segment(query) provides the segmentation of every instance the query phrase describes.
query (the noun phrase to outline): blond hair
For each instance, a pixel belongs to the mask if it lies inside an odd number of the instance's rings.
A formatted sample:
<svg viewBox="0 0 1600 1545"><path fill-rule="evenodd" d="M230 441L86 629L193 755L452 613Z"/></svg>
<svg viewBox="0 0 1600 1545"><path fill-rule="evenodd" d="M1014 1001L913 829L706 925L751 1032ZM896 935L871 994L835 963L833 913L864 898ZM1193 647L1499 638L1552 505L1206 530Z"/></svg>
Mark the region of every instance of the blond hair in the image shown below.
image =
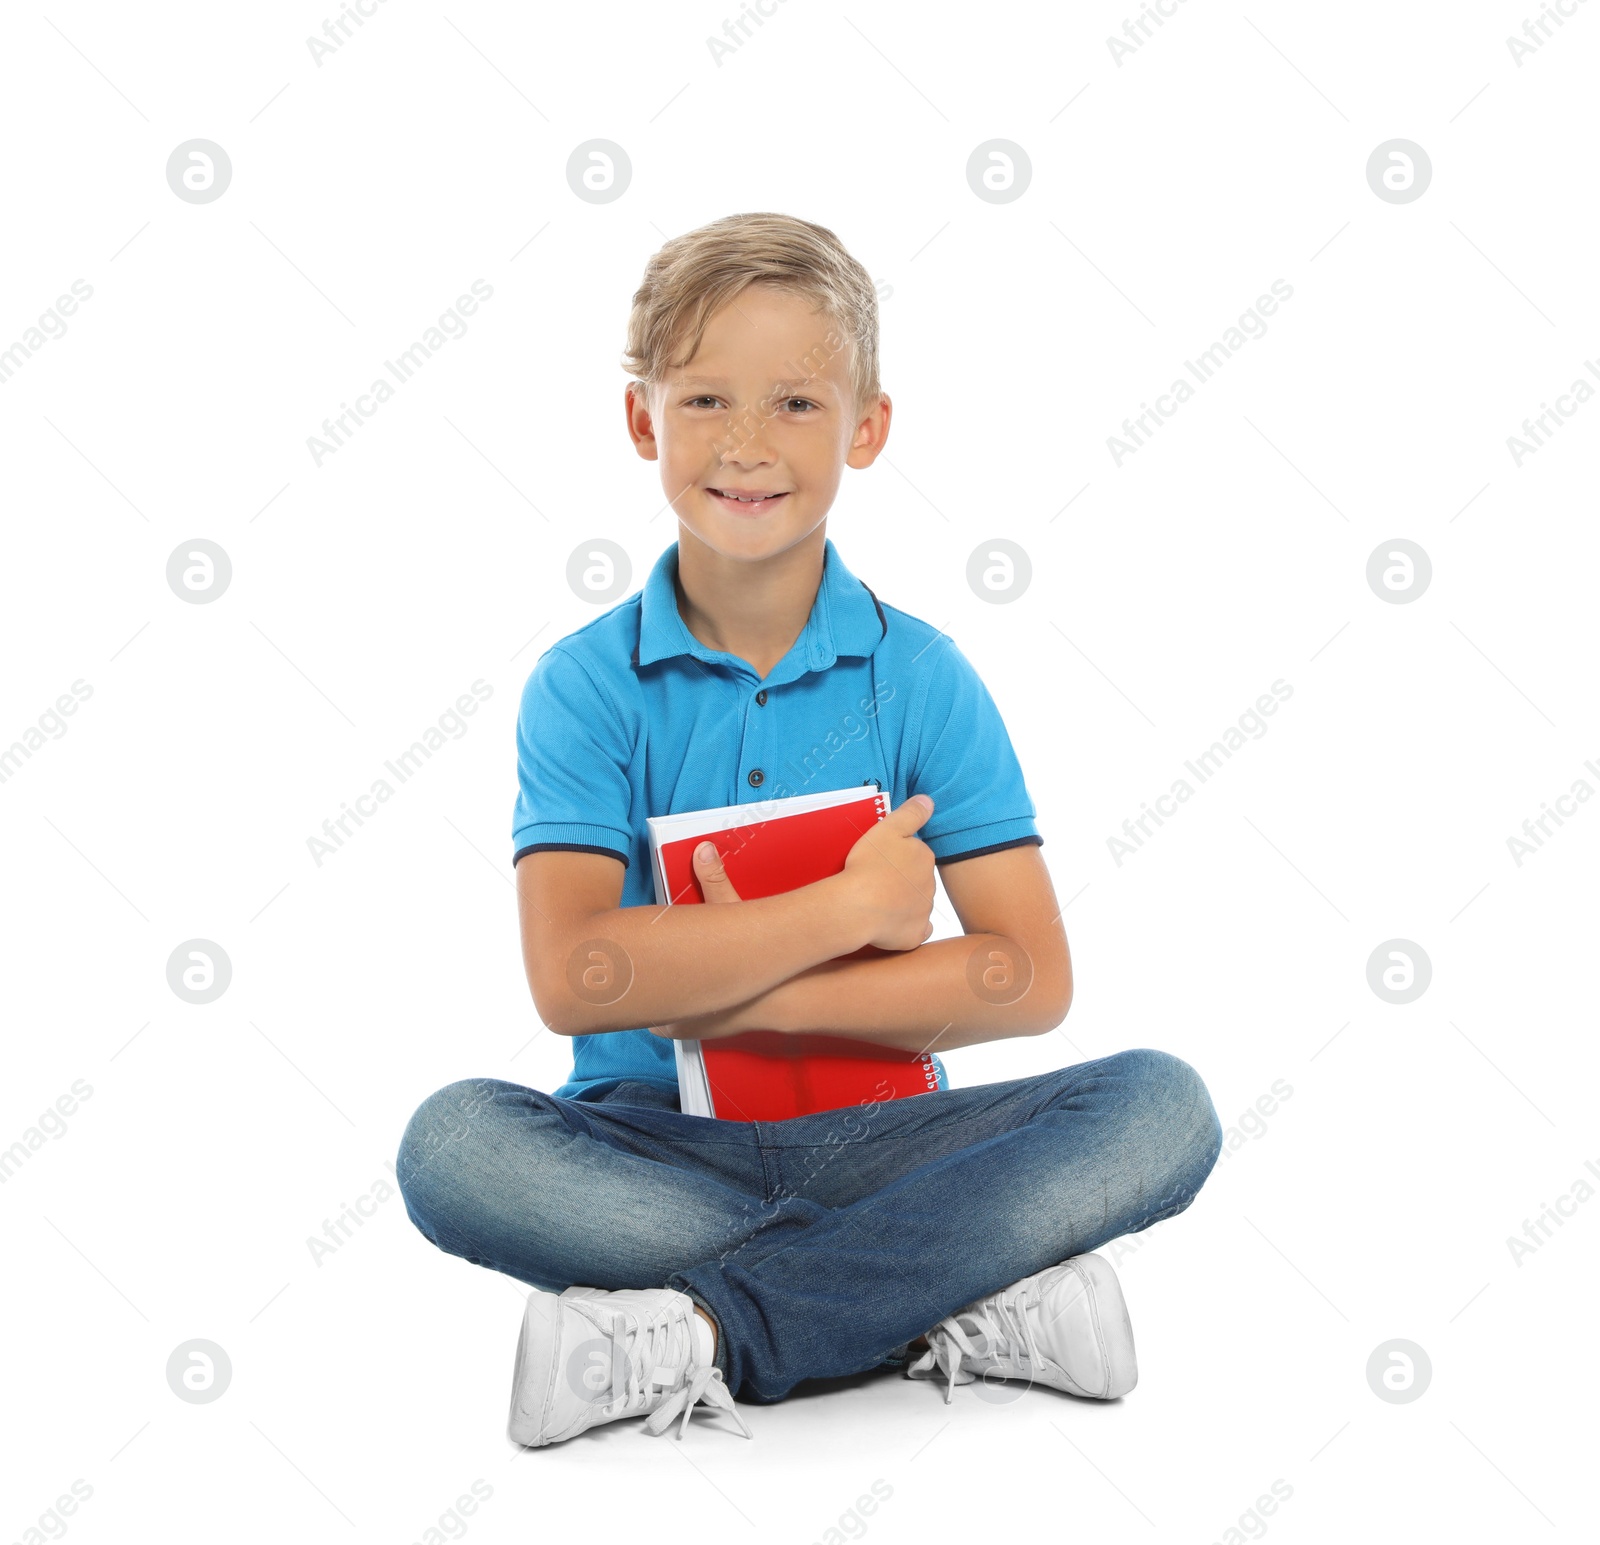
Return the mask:
<svg viewBox="0 0 1600 1545"><path fill-rule="evenodd" d="M864 412L879 396L877 293L869 274L828 228L779 213L759 212L730 215L668 240L647 262L643 280L633 298L622 365L636 378L654 390L670 371L695 357L710 317L749 285L760 284L806 299L836 323L843 347L850 349L849 372L857 412ZM816 350L808 352L806 370L816 369Z"/></svg>

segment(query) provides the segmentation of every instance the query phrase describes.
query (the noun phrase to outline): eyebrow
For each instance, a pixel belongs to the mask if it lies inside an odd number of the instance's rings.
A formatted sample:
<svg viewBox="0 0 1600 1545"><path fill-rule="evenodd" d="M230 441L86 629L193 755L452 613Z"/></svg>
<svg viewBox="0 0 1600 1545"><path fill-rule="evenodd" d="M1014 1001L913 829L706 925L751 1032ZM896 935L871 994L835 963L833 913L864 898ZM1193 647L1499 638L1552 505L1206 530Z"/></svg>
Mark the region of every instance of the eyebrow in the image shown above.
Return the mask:
<svg viewBox="0 0 1600 1545"><path fill-rule="evenodd" d="M777 380L771 383L772 390L799 388L824 391L829 390L829 383L819 375L807 378ZM676 384L683 387L696 386L725 387L727 383L723 379L700 376L685 376L679 378Z"/></svg>

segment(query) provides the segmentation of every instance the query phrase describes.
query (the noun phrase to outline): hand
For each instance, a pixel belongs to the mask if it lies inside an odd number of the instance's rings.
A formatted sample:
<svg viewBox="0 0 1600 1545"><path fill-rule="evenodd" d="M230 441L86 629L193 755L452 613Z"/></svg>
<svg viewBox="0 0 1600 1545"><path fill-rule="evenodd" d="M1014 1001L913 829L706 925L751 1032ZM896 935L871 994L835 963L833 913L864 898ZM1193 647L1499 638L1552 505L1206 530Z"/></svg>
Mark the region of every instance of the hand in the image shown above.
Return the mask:
<svg viewBox="0 0 1600 1545"><path fill-rule="evenodd" d="M935 895L934 858L931 848L915 834L933 812L934 803L930 795L914 795L860 837L849 852L843 873L867 919L870 932L865 942L884 950L909 950L918 946L932 935L931 910Z"/></svg>
<svg viewBox="0 0 1600 1545"><path fill-rule="evenodd" d="M651 1033L664 1038L710 1040L737 1034L752 1026L739 1020L747 1005L736 1005L731 1008L691 1017L662 1026L651 1027ZM697 845L693 855L693 867L706 904L722 904L742 900L726 873L716 845L708 840Z"/></svg>
<svg viewBox="0 0 1600 1545"><path fill-rule="evenodd" d="M770 1026L747 1023L748 1005L737 1005L727 1009L690 1017L661 1026L649 1027L653 1035L668 1039L716 1040L740 1034L752 1028L770 1028Z"/></svg>

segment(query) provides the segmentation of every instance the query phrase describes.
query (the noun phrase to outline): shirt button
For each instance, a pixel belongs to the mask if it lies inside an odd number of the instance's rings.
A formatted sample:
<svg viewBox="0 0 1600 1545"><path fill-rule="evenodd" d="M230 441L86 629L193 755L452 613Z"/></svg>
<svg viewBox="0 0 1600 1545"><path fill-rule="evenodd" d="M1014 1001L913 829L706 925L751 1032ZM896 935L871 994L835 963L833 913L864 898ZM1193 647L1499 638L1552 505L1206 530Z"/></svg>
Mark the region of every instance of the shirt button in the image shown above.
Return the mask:
<svg viewBox="0 0 1600 1545"><path fill-rule="evenodd" d="M755 694L755 701L758 706L764 706L767 701L768 692L764 689Z"/></svg>
<svg viewBox="0 0 1600 1545"><path fill-rule="evenodd" d="M758 787L764 783L764 772L759 767L751 770L748 776L748 781L751 786Z"/></svg>

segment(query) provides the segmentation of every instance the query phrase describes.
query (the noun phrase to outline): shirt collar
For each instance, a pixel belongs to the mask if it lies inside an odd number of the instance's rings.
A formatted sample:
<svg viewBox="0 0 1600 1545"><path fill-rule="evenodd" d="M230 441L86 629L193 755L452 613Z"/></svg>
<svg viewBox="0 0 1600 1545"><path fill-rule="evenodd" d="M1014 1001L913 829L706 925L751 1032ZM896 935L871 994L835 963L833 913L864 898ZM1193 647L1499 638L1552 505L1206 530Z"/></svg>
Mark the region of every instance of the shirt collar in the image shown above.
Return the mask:
<svg viewBox="0 0 1600 1545"><path fill-rule="evenodd" d="M795 645L766 680L793 679L808 670L827 670L840 655L870 656L887 631L887 623L875 594L844 565L831 538L825 538L823 573L808 619ZM642 590L639 613L639 638L631 661L636 667L684 653L710 663L731 664L749 671L749 663L724 651L710 650L691 634L678 611L675 587L679 544L675 542L658 557Z"/></svg>

